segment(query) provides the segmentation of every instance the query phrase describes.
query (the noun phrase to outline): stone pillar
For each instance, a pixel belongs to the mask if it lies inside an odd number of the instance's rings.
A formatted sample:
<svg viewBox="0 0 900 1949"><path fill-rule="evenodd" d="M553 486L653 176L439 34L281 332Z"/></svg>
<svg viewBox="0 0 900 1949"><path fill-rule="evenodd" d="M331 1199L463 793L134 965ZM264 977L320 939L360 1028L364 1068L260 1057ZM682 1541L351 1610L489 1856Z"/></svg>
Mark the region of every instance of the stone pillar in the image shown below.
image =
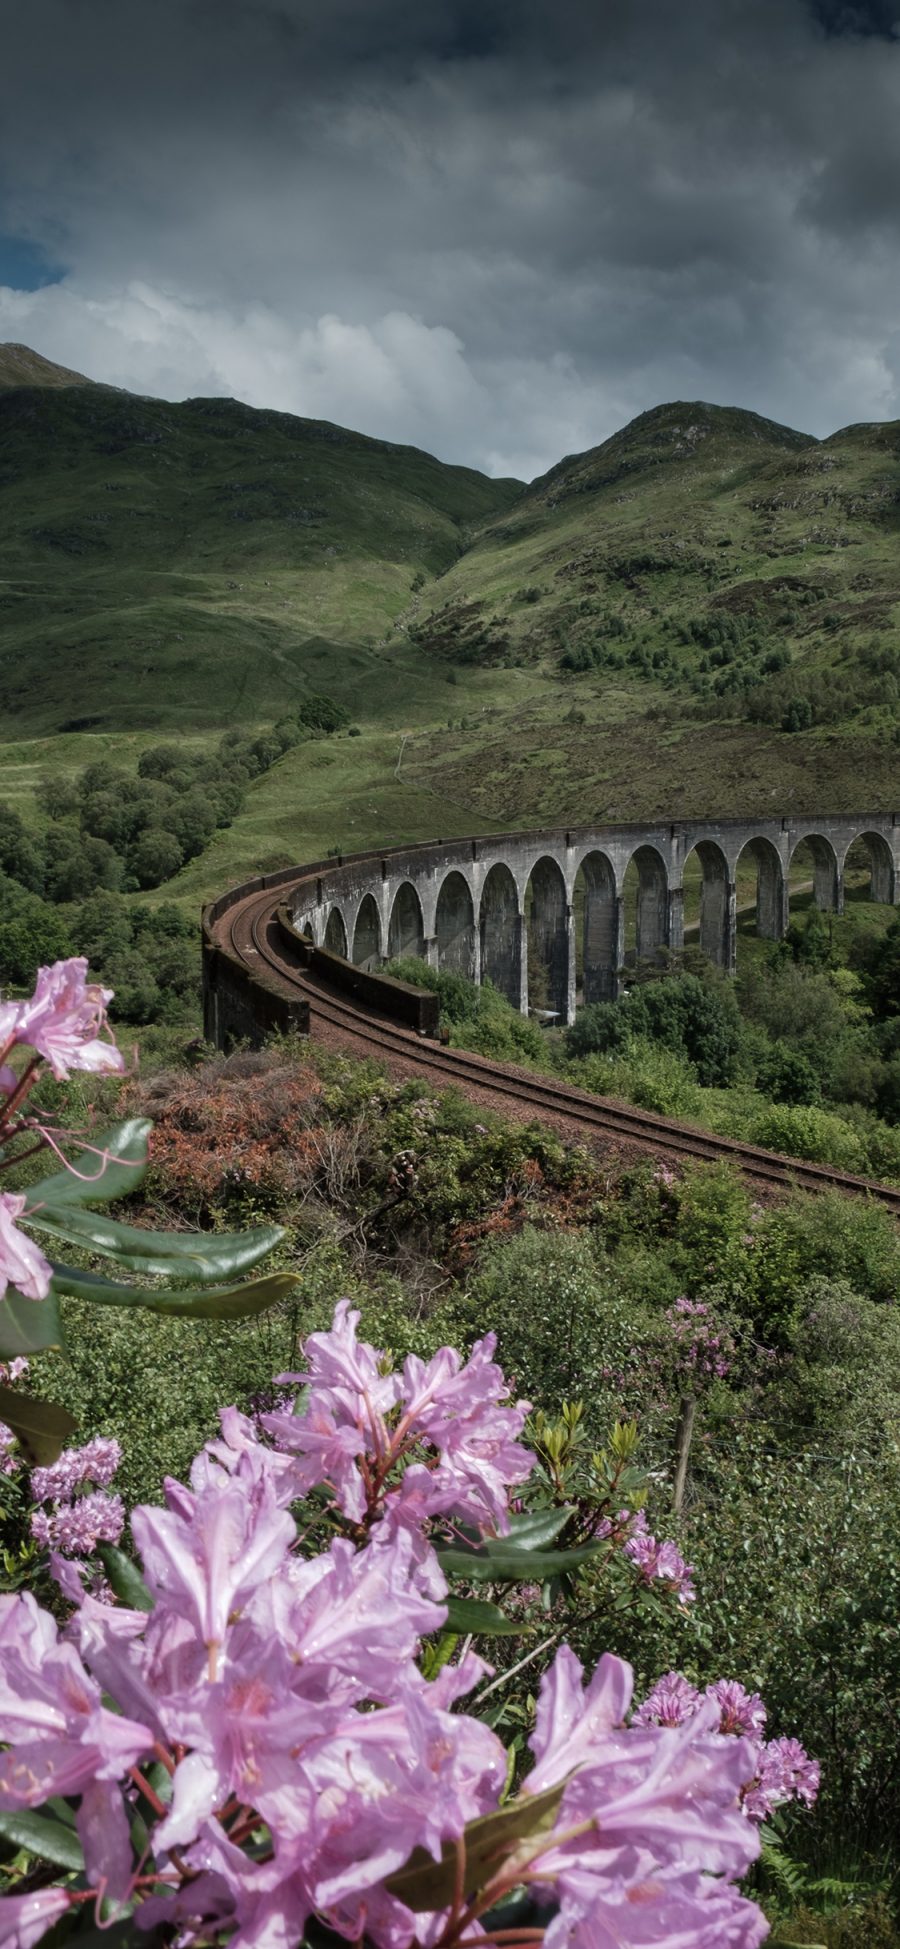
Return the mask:
<svg viewBox="0 0 900 1949"><path fill-rule="evenodd" d="M515 948L514 953L517 964L519 997L519 1012L527 1018L528 1012L528 927L527 918L524 913L517 913L515 921Z"/></svg>
<svg viewBox="0 0 900 1949"><path fill-rule="evenodd" d="M568 905L566 919L567 975L566 986L566 1005L563 1017L564 1023L568 1025L574 1022L576 1014L576 925L574 907Z"/></svg>
<svg viewBox="0 0 900 1949"><path fill-rule="evenodd" d="M839 917L844 914L844 878L842 866L838 866L835 873L834 890L834 910Z"/></svg>
<svg viewBox="0 0 900 1949"><path fill-rule="evenodd" d="M733 975L736 971L737 963L737 890L735 881L729 879L726 893L723 949L724 957L723 964L726 972Z"/></svg>
<svg viewBox="0 0 900 1949"><path fill-rule="evenodd" d="M683 886L670 889L668 895L666 939L665 944L672 953L682 953L684 945L684 901Z"/></svg>
<svg viewBox="0 0 900 1949"><path fill-rule="evenodd" d="M475 985L480 986L482 978L481 951L481 932L477 922L473 922L472 933L471 966L472 970L471 979Z"/></svg>
<svg viewBox="0 0 900 1949"><path fill-rule="evenodd" d="M608 998L613 1001L618 999L622 989L621 972L625 966L626 934L625 900L621 894L615 898L612 937L612 951Z"/></svg>
<svg viewBox="0 0 900 1949"><path fill-rule="evenodd" d="M424 960L428 966L437 970L439 966L439 948L437 936L425 937L424 946Z"/></svg>

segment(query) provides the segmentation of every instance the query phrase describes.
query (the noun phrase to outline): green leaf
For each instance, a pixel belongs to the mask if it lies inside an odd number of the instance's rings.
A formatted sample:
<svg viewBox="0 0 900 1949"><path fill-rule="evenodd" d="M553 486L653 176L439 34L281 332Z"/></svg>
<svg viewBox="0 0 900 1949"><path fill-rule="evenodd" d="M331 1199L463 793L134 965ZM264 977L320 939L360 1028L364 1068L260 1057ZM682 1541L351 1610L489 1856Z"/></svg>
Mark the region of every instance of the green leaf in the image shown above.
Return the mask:
<svg viewBox="0 0 900 1949"><path fill-rule="evenodd" d="M540 1582L581 1566L601 1553L603 1544L591 1544L568 1550L552 1551L535 1549L521 1550L504 1538L487 1540L476 1550L442 1546L437 1549L438 1559L445 1574L472 1582L485 1581L515 1581Z"/></svg>
<svg viewBox="0 0 900 1949"><path fill-rule="evenodd" d="M563 1505L511 1515L509 1534L504 1540L515 1547L527 1551L544 1548L555 1540L574 1512L571 1506Z"/></svg>
<svg viewBox="0 0 900 1949"><path fill-rule="evenodd" d="M232 1287L183 1291L157 1290L122 1285L68 1266L53 1264L52 1291L58 1295L66 1294L99 1304L128 1308L145 1308L165 1315L201 1319L235 1320L255 1315L274 1305L296 1287L299 1276L289 1272L276 1273Z"/></svg>
<svg viewBox="0 0 900 1949"><path fill-rule="evenodd" d="M508 1619L499 1607L487 1601L457 1597L451 1595L448 1600L447 1629L460 1634L503 1636L517 1636L527 1634L531 1627L525 1624Z"/></svg>
<svg viewBox="0 0 900 1949"><path fill-rule="evenodd" d="M28 1210L25 1216L30 1226L124 1263L127 1269L153 1276L178 1276L190 1283L234 1278L247 1271L273 1249L285 1235L283 1227L267 1226L244 1232L216 1234L155 1232L128 1227L101 1214L71 1206L57 1206L48 1201ZM28 1193L30 1207L34 1193Z"/></svg>
<svg viewBox="0 0 900 1949"><path fill-rule="evenodd" d="M89 1139L91 1149L77 1151L73 1160L75 1169L65 1169L27 1187L28 1201L82 1205L102 1202L128 1194L140 1185L145 1174L152 1123L145 1119L133 1119Z"/></svg>
<svg viewBox="0 0 900 1949"><path fill-rule="evenodd" d="M77 1424L68 1411L58 1405L0 1385L0 1418L12 1429L29 1461L42 1466L55 1461Z"/></svg>
<svg viewBox="0 0 900 1949"><path fill-rule="evenodd" d="M83 1870L85 1863L82 1849L76 1833L56 1820L30 1812L0 1810L0 1836L32 1854L59 1867L72 1871Z"/></svg>
<svg viewBox="0 0 900 1949"><path fill-rule="evenodd" d="M116 1546L105 1542L97 1544L97 1553L102 1563L112 1590L122 1603L133 1609L150 1612L154 1607L154 1601L137 1567L127 1553Z"/></svg>
<svg viewBox="0 0 900 1949"><path fill-rule="evenodd" d="M563 1781L541 1794L523 1797L467 1825L464 1831L465 1851L463 1894L467 1897L484 1886L492 1874L522 1847L523 1856L529 1852L527 1844L553 1829L557 1812L567 1781ZM405 1866L386 1880L386 1889L416 1913L451 1905L457 1888L457 1847L455 1841L446 1841L439 1862L423 1848L416 1848Z"/></svg>
<svg viewBox="0 0 900 1949"><path fill-rule="evenodd" d="M9 1359L19 1355L27 1355L50 1348L60 1348L64 1343L63 1332L55 1297L52 1291L43 1300L35 1301L27 1298L11 1286L7 1286L6 1296L0 1302L0 1358Z"/></svg>
<svg viewBox="0 0 900 1949"><path fill-rule="evenodd" d="M494 1539L509 1549L531 1551L544 1548L554 1541L573 1513L571 1506L553 1507L511 1515L509 1533L502 1538ZM460 1540L451 1547L476 1554L484 1547L484 1540L478 1531L462 1528Z"/></svg>

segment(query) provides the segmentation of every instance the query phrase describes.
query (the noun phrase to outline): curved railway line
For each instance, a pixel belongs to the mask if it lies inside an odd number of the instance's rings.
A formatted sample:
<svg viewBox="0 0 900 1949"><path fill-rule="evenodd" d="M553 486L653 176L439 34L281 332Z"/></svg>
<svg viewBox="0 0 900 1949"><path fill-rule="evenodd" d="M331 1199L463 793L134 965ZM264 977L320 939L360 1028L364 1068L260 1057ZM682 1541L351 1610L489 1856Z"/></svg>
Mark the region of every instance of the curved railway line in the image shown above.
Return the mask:
<svg viewBox="0 0 900 1949"><path fill-rule="evenodd" d="M790 1185L812 1191L830 1188L873 1197L900 1217L900 1189L820 1164L782 1157L758 1147L702 1131L680 1122L600 1098L566 1084L465 1051L446 1047L354 1004L301 967L281 932L276 912L285 894L284 884L248 894L214 921L213 932L248 971L268 972L309 1003L311 1025L331 1039L444 1085L452 1085L522 1118L544 1117L581 1140L597 1139L652 1152L659 1157L729 1160L758 1184L783 1189Z"/></svg>

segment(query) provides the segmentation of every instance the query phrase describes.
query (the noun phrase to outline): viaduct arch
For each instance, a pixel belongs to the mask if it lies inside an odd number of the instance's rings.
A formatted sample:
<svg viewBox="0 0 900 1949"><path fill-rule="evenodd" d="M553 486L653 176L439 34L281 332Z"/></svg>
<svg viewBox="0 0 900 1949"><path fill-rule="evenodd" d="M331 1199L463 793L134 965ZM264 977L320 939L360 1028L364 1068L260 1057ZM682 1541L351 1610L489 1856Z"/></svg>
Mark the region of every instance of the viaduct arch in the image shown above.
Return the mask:
<svg viewBox="0 0 900 1949"><path fill-rule="evenodd" d="M453 969L477 981L488 979L521 1011L539 1005L566 1023L574 1018L578 979L584 1002L615 999L628 958L627 928L639 958L684 947L684 867L696 859L701 873L699 940L708 958L730 972L736 963L737 870L755 869L757 932L771 940L782 938L788 926L790 865L801 845L812 860L814 901L821 908L842 912L846 858L853 847L869 856L872 899L900 906L900 813L605 826L484 836L331 859L284 876L286 896L297 928L364 969L377 970L387 957L417 955L436 967Z"/></svg>

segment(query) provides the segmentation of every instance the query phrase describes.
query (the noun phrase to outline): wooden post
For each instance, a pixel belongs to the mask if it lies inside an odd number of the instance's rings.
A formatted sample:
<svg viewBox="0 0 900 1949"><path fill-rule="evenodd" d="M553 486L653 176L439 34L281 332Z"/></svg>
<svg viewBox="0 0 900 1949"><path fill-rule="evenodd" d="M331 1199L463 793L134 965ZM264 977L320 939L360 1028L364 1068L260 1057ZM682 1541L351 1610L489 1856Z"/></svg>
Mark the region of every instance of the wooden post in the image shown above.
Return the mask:
<svg viewBox="0 0 900 1949"><path fill-rule="evenodd" d="M684 1396L680 1399L678 1421L676 1425L674 1458L675 1462L673 1501L674 1514L679 1515L682 1509L693 1429L696 1403L694 1397Z"/></svg>

